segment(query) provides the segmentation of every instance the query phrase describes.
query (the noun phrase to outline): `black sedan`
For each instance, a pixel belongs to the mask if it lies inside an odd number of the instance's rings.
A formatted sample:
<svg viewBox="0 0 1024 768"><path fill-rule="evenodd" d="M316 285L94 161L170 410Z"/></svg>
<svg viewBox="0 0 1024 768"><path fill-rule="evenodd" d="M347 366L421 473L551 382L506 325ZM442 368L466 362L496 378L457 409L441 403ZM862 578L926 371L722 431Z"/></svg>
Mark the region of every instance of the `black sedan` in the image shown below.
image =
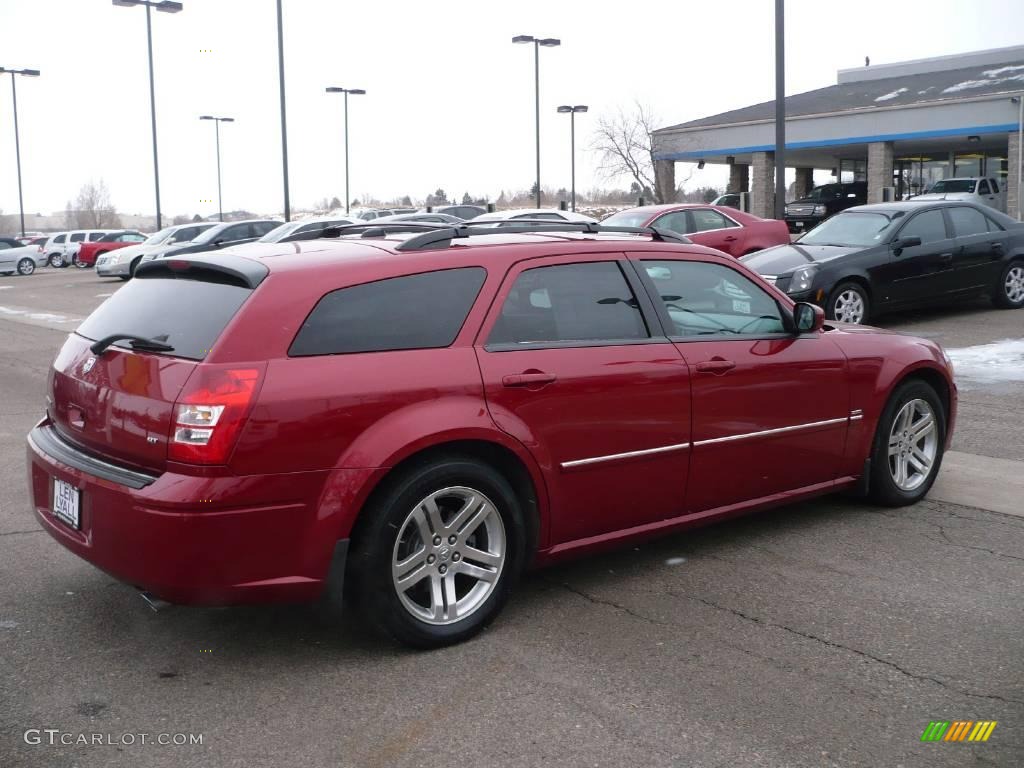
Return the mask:
<svg viewBox="0 0 1024 768"><path fill-rule="evenodd" d="M988 294L998 307L1024 308L1024 225L991 208L958 201L932 202L905 201L852 207L830 218L793 243L771 248L743 257L742 261L797 301L810 301L824 307L828 319L861 324L876 314L927 304L943 303Z"/></svg>

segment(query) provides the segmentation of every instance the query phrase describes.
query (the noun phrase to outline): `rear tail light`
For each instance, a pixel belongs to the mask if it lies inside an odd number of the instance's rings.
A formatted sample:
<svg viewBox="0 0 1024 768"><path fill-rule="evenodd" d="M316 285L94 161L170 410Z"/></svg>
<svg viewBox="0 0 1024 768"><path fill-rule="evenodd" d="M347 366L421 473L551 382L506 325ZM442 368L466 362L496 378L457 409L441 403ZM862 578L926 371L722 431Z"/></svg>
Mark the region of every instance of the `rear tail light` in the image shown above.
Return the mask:
<svg viewBox="0 0 1024 768"><path fill-rule="evenodd" d="M186 463L203 464L225 464L232 451L251 408L262 376L262 368L233 368L200 365L193 373L175 404L172 432L168 446L168 458Z"/></svg>

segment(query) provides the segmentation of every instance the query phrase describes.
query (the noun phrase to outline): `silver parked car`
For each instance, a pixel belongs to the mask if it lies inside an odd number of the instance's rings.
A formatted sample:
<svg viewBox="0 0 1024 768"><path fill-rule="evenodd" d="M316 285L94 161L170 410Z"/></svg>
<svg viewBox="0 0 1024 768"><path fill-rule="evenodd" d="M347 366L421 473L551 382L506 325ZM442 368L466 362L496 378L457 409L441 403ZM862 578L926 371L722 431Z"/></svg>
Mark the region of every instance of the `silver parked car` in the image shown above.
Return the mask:
<svg viewBox="0 0 1024 768"><path fill-rule="evenodd" d="M17 273L24 276L32 274L37 267L45 266L47 262L45 255L40 248L47 238L35 239L24 245L20 245L18 240L13 238L0 238L0 274L9 275Z"/></svg>
<svg viewBox="0 0 1024 768"><path fill-rule="evenodd" d="M203 232L217 225L220 222L198 222L167 227L159 231L140 244L126 247L112 251L99 257L95 267L97 275L103 277L119 277L123 280L127 280L132 276L137 265L145 255L167 247L171 245L189 242Z"/></svg>

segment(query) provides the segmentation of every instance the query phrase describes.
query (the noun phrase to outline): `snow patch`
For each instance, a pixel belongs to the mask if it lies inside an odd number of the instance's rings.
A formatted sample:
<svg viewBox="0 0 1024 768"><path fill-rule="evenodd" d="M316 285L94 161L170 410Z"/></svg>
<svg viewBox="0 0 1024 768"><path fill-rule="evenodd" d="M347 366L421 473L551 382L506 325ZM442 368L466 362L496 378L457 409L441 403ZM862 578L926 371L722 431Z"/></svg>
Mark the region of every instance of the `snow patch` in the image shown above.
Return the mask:
<svg viewBox="0 0 1024 768"><path fill-rule="evenodd" d="M1024 65L1014 65L1002 67L997 69L987 70L982 73L987 77L997 77L1007 72L1018 72L1024 70Z"/></svg>
<svg viewBox="0 0 1024 768"><path fill-rule="evenodd" d="M918 95L923 95L934 89L934 85L929 87L918 91Z"/></svg>
<svg viewBox="0 0 1024 768"><path fill-rule="evenodd" d="M1004 77L996 77L983 80L968 80L943 89L942 93L951 93L1005 83L1012 81L1024 81L1024 74L1018 74Z"/></svg>
<svg viewBox="0 0 1024 768"><path fill-rule="evenodd" d="M899 96L899 95L908 91L907 87L902 87L896 90L878 97L873 100L876 102L880 102L890 100L895 98Z"/></svg>
<svg viewBox="0 0 1024 768"><path fill-rule="evenodd" d="M68 322L70 319L63 315L48 313L31 313L26 316L31 319L43 321L62 322Z"/></svg>
<svg viewBox="0 0 1024 768"><path fill-rule="evenodd" d="M679 565L685 563L686 559L682 557L673 557L669 558L665 561L666 565L672 565L670 566Z"/></svg>
<svg viewBox="0 0 1024 768"><path fill-rule="evenodd" d="M25 310L14 309L2 306L0 306L0 313L10 315L20 315L25 314Z"/></svg>
<svg viewBox="0 0 1024 768"><path fill-rule="evenodd" d="M963 348L946 350L954 365L955 378L978 382L993 383L1020 381L1024 382L1024 339L1006 339L992 343Z"/></svg>

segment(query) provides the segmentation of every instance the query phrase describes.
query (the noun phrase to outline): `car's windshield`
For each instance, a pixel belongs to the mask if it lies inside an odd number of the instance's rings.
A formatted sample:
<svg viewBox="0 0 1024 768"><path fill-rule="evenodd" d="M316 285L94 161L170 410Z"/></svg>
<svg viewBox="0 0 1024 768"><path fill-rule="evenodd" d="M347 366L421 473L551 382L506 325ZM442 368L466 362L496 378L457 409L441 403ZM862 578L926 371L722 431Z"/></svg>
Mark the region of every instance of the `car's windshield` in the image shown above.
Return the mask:
<svg viewBox="0 0 1024 768"><path fill-rule="evenodd" d="M817 200L822 199L831 199L842 193L841 186L837 184L829 184L814 188L807 196L808 198Z"/></svg>
<svg viewBox="0 0 1024 768"><path fill-rule="evenodd" d="M975 184L975 180L971 179L947 179L936 182L930 189L930 193L969 193L973 192Z"/></svg>
<svg viewBox="0 0 1024 768"><path fill-rule="evenodd" d="M650 216L647 212L630 211L626 210L612 215L602 220L600 225L607 226L640 227L644 226Z"/></svg>
<svg viewBox="0 0 1024 768"><path fill-rule="evenodd" d="M162 243L167 240L176 229L176 227L167 227L151 235L145 242L146 245L156 245Z"/></svg>
<svg viewBox="0 0 1024 768"><path fill-rule="evenodd" d="M282 224L276 227L260 238L257 242L270 243L280 242L285 237L297 230L300 227L309 223L301 221L295 221Z"/></svg>
<svg viewBox="0 0 1024 768"><path fill-rule="evenodd" d="M869 212L843 212L825 221L805 234L798 242L803 245L827 245L853 247L860 246L871 246L884 241L894 220L888 214Z"/></svg>

